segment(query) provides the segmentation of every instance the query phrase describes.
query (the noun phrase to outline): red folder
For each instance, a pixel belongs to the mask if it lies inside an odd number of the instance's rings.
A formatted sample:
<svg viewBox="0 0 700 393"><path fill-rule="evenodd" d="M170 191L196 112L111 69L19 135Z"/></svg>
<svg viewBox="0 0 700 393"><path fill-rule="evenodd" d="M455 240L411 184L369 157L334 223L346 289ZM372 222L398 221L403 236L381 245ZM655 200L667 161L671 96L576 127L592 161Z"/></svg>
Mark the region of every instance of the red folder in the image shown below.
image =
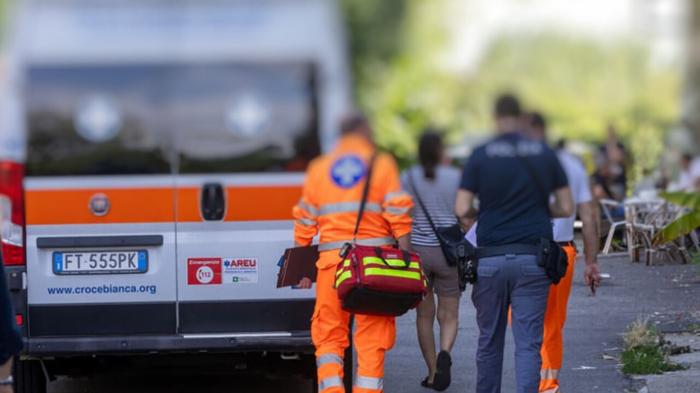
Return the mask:
<svg viewBox="0 0 700 393"><path fill-rule="evenodd" d="M278 274L277 288L279 288L298 285L303 278L310 278L312 282L316 282L317 273L316 264L319 257L318 245L309 246L290 248L285 250L283 261Z"/></svg>

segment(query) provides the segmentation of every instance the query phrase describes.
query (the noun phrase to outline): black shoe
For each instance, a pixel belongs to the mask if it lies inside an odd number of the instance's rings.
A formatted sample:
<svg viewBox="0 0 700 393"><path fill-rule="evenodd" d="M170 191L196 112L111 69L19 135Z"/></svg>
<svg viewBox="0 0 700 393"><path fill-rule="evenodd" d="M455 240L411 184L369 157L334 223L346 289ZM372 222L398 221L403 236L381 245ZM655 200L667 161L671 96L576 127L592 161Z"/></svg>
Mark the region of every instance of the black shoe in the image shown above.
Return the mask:
<svg viewBox="0 0 700 393"><path fill-rule="evenodd" d="M437 391L444 391L450 386L451 382L451 367L452 363L450 354L446 351L441 351L438 355L436 365L436 372L433 383L433 389Z"/></svg>
<svg viewBox="0 0 700 393"><path fill-rule="evenodd" d="M421 383L421 385L422 387L432 389L433 387L433 383L429 382L429 376L427 376Z"/></svg>

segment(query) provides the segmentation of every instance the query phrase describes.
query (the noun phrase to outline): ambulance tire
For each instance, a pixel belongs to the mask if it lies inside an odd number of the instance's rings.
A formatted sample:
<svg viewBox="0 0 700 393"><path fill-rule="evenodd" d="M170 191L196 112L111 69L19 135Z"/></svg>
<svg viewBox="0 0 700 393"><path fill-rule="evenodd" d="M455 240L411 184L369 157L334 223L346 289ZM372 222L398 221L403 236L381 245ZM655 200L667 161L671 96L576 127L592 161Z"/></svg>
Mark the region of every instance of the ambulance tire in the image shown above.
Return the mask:
<svg viewBox="0 0 700 393"><path fill-rule="evenodd" d="M40 362L35 360L22 360L16 359L13 372L14 384L14 389L15 393L47 393L47 382L44 371Z"/></svg>

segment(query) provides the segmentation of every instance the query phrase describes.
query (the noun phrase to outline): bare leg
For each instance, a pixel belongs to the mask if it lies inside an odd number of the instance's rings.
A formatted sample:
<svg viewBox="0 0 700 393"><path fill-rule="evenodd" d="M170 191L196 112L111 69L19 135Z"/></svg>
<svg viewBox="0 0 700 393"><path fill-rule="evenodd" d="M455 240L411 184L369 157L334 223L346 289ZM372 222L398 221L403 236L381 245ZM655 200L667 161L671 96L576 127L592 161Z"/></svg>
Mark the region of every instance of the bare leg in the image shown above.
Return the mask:
<svg viewBox="0 0 700 393"><path fill-rule="evenodd" d="M435 338L433 328L436 313L435 306L435 301L433 293L430 289L427 295L417 308L417 317L416 321L418 341L425 361L429 371L428 382L432 383L434 376L436 359Z"/></svg>
<svg viewBox="0 0 700 393"><path fill-rule="evenodd" d="M457 336L458 331L459 297L438 296L438 301L437 316L440 328L440 349L444 351L451 352Z"/></svg>
<svg viewBox="0 0 700 393"><path fill-rule="evenodd" d="M0 379L4 379L8 377L12 374L12 368L13 360L11 357L7 362L1 365L0 366ZM0 393L11 393L13 392L13 388L10 384L10 386L0 386Z"/></svg>

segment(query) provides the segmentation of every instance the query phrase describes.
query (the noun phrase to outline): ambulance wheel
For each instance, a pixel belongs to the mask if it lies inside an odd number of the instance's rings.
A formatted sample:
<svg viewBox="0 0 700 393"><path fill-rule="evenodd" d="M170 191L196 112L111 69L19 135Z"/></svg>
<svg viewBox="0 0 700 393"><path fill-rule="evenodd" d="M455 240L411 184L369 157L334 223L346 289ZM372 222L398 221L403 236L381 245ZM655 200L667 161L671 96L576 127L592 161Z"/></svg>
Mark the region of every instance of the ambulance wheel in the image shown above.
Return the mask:
<svg viewBox="0 0 700 393"><path fill-rule="evenodd" d="M47 383L44 371L40 362L35 360L25 360L21 361L17 359L14 365L13 375L14 381L14 389L15 393L47 393Z"/></svg>

